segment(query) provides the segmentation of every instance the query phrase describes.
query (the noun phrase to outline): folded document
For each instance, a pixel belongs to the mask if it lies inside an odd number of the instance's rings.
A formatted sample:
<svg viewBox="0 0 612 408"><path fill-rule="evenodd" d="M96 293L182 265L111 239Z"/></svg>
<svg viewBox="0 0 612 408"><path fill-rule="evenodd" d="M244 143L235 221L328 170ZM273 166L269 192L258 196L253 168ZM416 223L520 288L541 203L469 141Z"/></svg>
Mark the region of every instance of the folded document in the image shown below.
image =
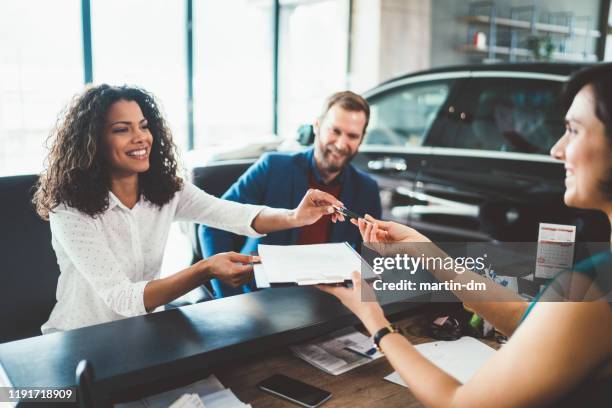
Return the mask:
<svg viewBox="0 0 612 408"><path fill-rule="evenodd" d="M338 375L368 363L375 359L381 358L383 354L375 350L372 340L367 336L350 328L337 331L325 336L303 344L289 347L294 354L317 368L333 375Z"/></svg>
<svg viewBox="0 0 612 408"><path fill-rule="evenodd" d="M225 388L215 376L212 375L207 378L186 386L143 398L143 399L128 403L116 404L114 408L165 408L169 407L178 408L219 408L243 408L250 407L250 405L242 403L233 393L230 389Z"/></svg>
<svg viewBox="0 0 612 408"><path fill-rule="evenodd" d="M347 242L343 243L334 243L307 245L290 245L286 246L274 245L258 245L258 251L261 263L254 266L256 284L260 288L277 285L309 285L327 283L338 283L351 280L352 271L366 271L364 278L373 277L373 273L369 273L369 268L360 256Z"/></svg>

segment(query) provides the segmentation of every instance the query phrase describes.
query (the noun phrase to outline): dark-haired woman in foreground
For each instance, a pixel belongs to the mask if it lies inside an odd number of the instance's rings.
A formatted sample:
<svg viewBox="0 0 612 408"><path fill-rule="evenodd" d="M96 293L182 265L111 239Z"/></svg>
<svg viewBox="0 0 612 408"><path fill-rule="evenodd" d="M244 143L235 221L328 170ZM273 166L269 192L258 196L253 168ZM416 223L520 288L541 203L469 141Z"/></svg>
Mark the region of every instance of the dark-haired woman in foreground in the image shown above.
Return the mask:
<svg viewBox="0 0 612 408"><path fill-rule="evenodd" d="M612 308L610 302L612 270L612 252L605 250L575 265L573 273L560 276L533 302L475 302L473 296L468 305L511 338L467 383L462 384L424 358L407 339L388 328L390 324L378 303L362 301L362 290L371 297L371 289L362 283L358 274L354 275L354 288L319 286L323 290L336 296L357 315L372 335L378 334L381 349L416 397L429 407L455 407L612 406ZM564 161L566 172L564 201L568 206L603 210L612 221L612 64L602 64L577 73L568 83L567 92L571 105L566 115L566 132L550 151L554 158ZM396 223L379 221L368 217L368 222L358 221L365 243L428 242L427 238L413 229ZM544 300L557 298L560 293L552 288L564 280L572 290L564 294L565 302Z"/></svg>
<svg viewBox="0 0 612 408"><path fill-rule="evenodd" d="M178 176L175 149L170 132L152 96L141 89L101 85L88 89L74 100L52 134L47 170L41 176L34 200L39 216L50 221L53 245L61 272L57 290L57 302L48 321L42 327L42 333L71 329L143 314L169 302L214 277L235 287L252 279L251 257L232 252L215 255L169 277L159 279L163 254L171 223L180 220L193 221L245 235L253 236L314 223L322 216L333 212L331 205L342 205L332 195L310 189L295 210L288 210L240 204L219 199L207 194Z"/></svg>

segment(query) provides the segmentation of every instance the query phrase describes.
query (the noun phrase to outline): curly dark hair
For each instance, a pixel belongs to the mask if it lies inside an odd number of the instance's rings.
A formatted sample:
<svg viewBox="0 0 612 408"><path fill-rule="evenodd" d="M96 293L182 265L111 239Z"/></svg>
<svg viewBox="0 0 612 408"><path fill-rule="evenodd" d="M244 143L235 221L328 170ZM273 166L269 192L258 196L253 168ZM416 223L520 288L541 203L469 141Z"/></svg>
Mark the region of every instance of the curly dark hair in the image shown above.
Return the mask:
<svg viewBox="0 0 612 408"><path fill-rule="evenodd" d="M108 194L111 187L111 180L107 164L102 152L102 141L108 113L114 103L121 100L134 101L140 106L153 138L149 159L150 167L146 172L139 174L139 189L144 198L155 205L161 206L167 203L182 186L182 179L177 175L178 167L176 152L171 133L160 111L153 95L140 88L125 86L101 85L88 87L82 94L75 96L58 121L47 140L50 150L47 159L47 168L40 176L33 199L36 210L41 218L48 220L50 212L60 204L65 204L93 217L105 211L109 204Z"/></svg>

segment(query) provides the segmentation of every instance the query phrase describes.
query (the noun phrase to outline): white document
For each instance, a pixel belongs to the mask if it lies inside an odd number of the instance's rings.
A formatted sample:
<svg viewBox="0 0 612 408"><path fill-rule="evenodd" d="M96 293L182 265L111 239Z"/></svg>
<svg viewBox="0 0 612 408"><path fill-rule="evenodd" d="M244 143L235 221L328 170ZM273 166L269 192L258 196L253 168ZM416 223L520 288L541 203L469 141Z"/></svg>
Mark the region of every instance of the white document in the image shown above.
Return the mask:
<svg viewBox="0 0 612 408"><path fill-rule="evenodd" d="M230 389L225 389L200 397L205 407L206 408L239 408L250 407L250 404L245 404L236 397Z"/></svg>
<svg viewBox="0 0 612 408"><path fill-rule="evenodd" d="M361 271L362 264L361 257L346 243L329 243L325 244L303 245L290 245L286 246L272 245L258 245L258 251L268 283L296 283L300 285L309 285L323 283L338 283L347 280L351 280L352 271Z"/></svg>
<svg viewBox="0 0 612 408"><path fill-rule="evenodd" d="M169 408L205 408L205 407L200 398L197 394L185 394L181 397L171 405L170 404Z"/></svg>
<svg viewBox="0 0 612 408"><path fill-rule="evenodd" d="M572 225L563 225L540 223L535 277L540 278L552 278L559 272L570 270L573 264L574 246L576 231L576 227Z"/></svg>
<svg viewBox="0 0 612 408"><path fill-rule="evenodd" d="M264 265L260 263L256 263L253 268L254 272L254 277L256 284L257 288L269 288L270 284L267 277L266 272L263 266Z"/></svg>
<svg viewBox="0 0 612 408"><path fill-rule="evenodd" d="M361 350L369 350L373 345L371 339L363 334L355 330L351 327L337 331L309 342L303 344L289 347L295 355L319 369L333 375L338 375L368 363L375 359L381 358L383 354L377 351L370 356L365 356L350 349L357 348Z"/></svg>
<svg viewBox="0 0 612 408"><path fill-rule="evenodd" d="M470 337L463 337L454 341L439 341L416 345L415 348L426 358L431 362L450 375L454 377L463 384L467 382L488 359L495 353L494 349L474 338ZM397 372L394 372L384 378L387 380L406 387L406 385Z"/></svg>
<svg viewBox="0 0 612 408"><path fill-rule="evenodd" d="M225 388L215 376L211 375L205 379L183 387L147 397L141 400L128 403L116 404L114 408L166 408L177 402L186 394L194 394L198 396L206 408L225 407L244 407L248 405L242 403L230 390ZM224 405L213 405L220 399ZM234 404L237 400L241 405ZM230 402L235 405L229 405Z"/></svg>

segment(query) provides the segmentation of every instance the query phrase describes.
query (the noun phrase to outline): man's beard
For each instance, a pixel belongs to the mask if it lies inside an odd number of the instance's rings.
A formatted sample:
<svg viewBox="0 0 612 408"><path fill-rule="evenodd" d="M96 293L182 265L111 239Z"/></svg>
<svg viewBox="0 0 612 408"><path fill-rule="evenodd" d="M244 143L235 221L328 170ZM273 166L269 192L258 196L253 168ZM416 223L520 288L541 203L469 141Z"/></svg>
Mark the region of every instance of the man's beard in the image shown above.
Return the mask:
<svg viewBox="0 0 612 408"><path fill-rule="evenodd" d="M354 158L355 154L350 155L350 151L341 151L336 149L332 147L324 147L322 153L322 164L325 169L331 173L339 172L349 164L353 158ZM334 153L339 154L343 156L343 159L339 165L335 163L335 161L330 160L328 157Z"/></svg>

